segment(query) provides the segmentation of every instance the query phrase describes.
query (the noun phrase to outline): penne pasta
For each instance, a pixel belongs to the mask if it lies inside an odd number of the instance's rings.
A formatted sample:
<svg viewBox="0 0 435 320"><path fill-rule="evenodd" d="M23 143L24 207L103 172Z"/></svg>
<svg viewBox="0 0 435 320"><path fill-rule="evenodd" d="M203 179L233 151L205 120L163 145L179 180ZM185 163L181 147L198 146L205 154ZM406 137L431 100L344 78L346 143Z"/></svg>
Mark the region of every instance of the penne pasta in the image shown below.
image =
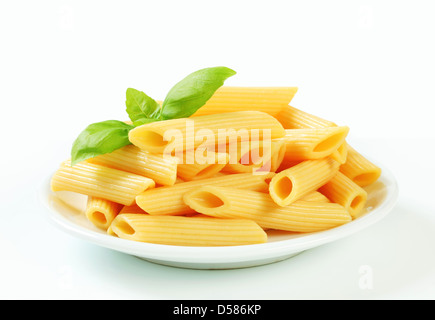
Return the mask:
<svg viewBox="0 0 435 320"><path fill-rule="evenodd" d="M331 201L339 204L346 208L351 215L353 219L358 218L363 212L367 199L367 192L342 173L338 172L330 181L323 186L319 188L319 191L327 197Z"/></svg>
<svg viewBox="0 0 435 320"><path fill-rule="evenodd" d="M288 105L293 98L297 91L297 87L239 87L223 86L217 90L211 98L207 101L205 105L198 110L194 115L195 116L223 113L238 111L259 111L267 113L274 116L282 110L284 105Z"/></svg>
<svg viewBox="0 0 435 320"><path fill-rule="evenodd" d="M264 181L271 175L255 175L248 173L244 174L234 174L222 175L210 178L180 183L170 187L161 187L146 191L136 197L136 203L145 211L151 215L183 215L195 212L183 202L183 196L186 192L204 185L216 185L248 189L265 192L268 190L268 184Z"/></svg>
<svg viewBox="0 0 435 320"><path fill-rule="evenodd" d="M244 173L267 172L275 172L279 167L284 159L285 149L285 144L283 140L280 139L275 141L270 141L270 143L266 144L262 141L251 141L246 144L242 143L238 143L236 161L230 161L222 171L229 173Z"/></svg>
<svg viewBox="0 0 435 320"><path fill-rule="evenodd" d="M125 205L132 205L137 195L150 188L154 188L155 182L151 179L142 176L119 170L95 164L84 162L72 166L69 160L61 164L60 168L56 171L51 180L51 187L52 191L70 191L94 197L101 198Z"/></svg>
<svg viewBox="0 0 435 320"><path fill-rule="evenodd" d="M311 192L315 191L320 187L328 182L331 178L335 176L339 169L339 163L332 159L328 158L313 160L306 160L290 168L277 173L271 180L269 186L269 193L273 200L280 206L286 206L305 196Z"/></svg>
<svg viewBox="0 0 435 320"><path fill-rule="evenodd" d="M369 185L377 181L381 175L382 171L381 168L374 164L365 157L360 153L348 144L347 145L347 150L348 150L346 162L340 167L340 171L348 177L358 185L364 187Z"/></svg>
<svg viewBox="0 0 435 320"><path fill-rule="evenodd" d="M248 190L214 186L206 186L195 189L183 195L184 202L191 208L200 213L214 217L232 219L246 219L254 221L263 228L297 232L313 232L327 229L344 224L351 220L350 214L340 205L335 203L306 201L299 200L290 205L283 207L276 204L267 193L264 193Z"/></svg>
<svg viewBox="0 0 435 320"><path fill-rule="evenodd" d="M240 140L258 140L263 138L263 135L267 133L271 139L280 138L284 136L285 132L281 124L275 118L264 112L250 111L241 111L239 112L234 112L201 116L191 118L187 118L159 121L139 126L133 129L129 133L129 138L132 143L138 147L148 152L172 155L202 146L213 146L224 143L231 139Z"/></svg>
<svg viewBox="0 0 435 320"><path fill-rule="evenodd" d="M337 125L333 122L329 121L301 110L289 105L284 107L280 113L276 117L285 129L302 129L309 128L314 129L316 128L333 127Z"/></svg>
<svg viewBox="0 0 435 320"><path fill-rule="evenodd" d="M277 115L277 119L278 119L285 129L318 129L336 127L338 126L335 123L316 116L291 106L287 106ZM346 160L347 153L346 144L343 142L340 147L331 154L331 158L337 161L342 165Z"/></svg>
<svg viewBox="0 0 435 320"><path fill-rule="evenodd" d="M213 176L222 170L227 164L229 160L229 155L226 153L216 153L212 152L207 154L207 159L203 159L202 163L196 162L192 164L179 163L178 166L177 173L179 177L185 181L189 181L203 179L208 178ZM211 157L213 159L211 162ZM197 159L197 157L194 158Z"/></svg>
<svg viewBox="0 0 435 320"><path fill-rule="evenodd" d="M129 172L147 177L153 180L158 184L163 185L172 185L175 183L177 176L177 160L164 157L161 155L151 154L140 149L133 145L128 145L111 153L104 154L87 160L88 162L100 165L108 166L117 169Z"/></svg>
<svg viewBox="0 0 435 320"><path fill-rule="evenodd" d="M160 216L153 216L141 214L123 214L117 216L111 226L111 233L123 239L157 244L187 246L230 246L256 244L267 242L267 234L254 221L239 219L218 219L207 217Z"/></svg>
<svg viewBox="0 0 435 320"><path fill-rule="evenodd" d="M324 202L331 202L325 195L318 191L314 191L299 199L305 201Z"/></svg>
<svg viewBox="0 0 435 320"><path fill-rule="evenodd" d="M349 128L347 126L337 127L314 128L304 129L286 129L286 134L284 138L282 138L285 144L285 151L284 160L287 161L308 160L324 158L330 156L342 146L349 132Z"/></svg>
<svg viewBox="0 0 435 320"><path fill-rule="evenodd" d="M117 203L104 199L88 196L85 214L88 220L94 224L97 227L101 229L107 230L107 229L118 214L123 206L122 204Z"/></svg>

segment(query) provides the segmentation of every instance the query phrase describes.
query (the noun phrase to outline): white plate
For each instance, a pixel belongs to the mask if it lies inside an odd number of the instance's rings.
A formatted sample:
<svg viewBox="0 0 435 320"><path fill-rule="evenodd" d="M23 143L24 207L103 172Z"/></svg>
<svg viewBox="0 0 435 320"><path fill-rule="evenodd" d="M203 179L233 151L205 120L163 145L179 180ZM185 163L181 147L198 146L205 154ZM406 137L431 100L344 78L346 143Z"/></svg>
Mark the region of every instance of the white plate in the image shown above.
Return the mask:
<svg viewBox="0 0 435 320"><path fill-rule="evenodd" d="M388 170L381 166L383 172L381 178L374 184L366 188L369 195L364 215L349 223L326 231L302 234L273 231L268 232L269 238L268 243L262 244L226 247L192 247L163 245L144 243L121 239L107 234L93 226L83 214L87 197L69 192L59 192L55 193L50 190L50 176L42 186L40 194L41 199L48 209L51 219L60 228L72 235L101 246L129 254L156 263L177 267L200 269L223 269L248 267L261 265L279 261L289 258L303 251L346 237L371 225L383 218L394 208L398 195L398 188L395 178Z"/></svg>

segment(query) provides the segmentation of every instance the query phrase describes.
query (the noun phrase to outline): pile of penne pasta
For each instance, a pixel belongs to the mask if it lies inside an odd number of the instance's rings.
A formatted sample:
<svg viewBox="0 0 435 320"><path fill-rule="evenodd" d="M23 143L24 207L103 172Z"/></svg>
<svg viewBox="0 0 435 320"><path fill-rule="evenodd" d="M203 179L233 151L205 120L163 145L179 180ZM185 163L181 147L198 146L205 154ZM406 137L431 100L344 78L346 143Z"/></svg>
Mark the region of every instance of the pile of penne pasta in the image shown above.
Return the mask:
<svg viewBox="0 0 435 320"><path fill-rule="evenodd" d="M64 161L52 177L51 186L53 191L71 191L89 196L85 213L90 222L110 235L129 240L168 245L193 246L231 246L264 243L268 241L268 229L302 233L321 231L345 224L363 215L368 195L364 188L378 180L382 171L345 141L350 129L289 106L297 88L290 87L223 87L217 90L213 97L191 117L153 122L131 129L129 136L130 144L111 153L100 155L71 166L70 160ZM271 144L256 144L257 152L268 155L267 172L260 172L265 163L255 165L251 157L253 144L243 144L238 140L236 153L215 152L213 161L202 163L181 161L177 157L170 158L163 156L163 150L170 143L164 139L164 133L173 128L186 135L186 121L193 122L196 130L206 129L217 135L220 129L248 130L267 129L270 134ZM186 144L173 141L178 147L186 158L189 151ZM197 149L201 143L195 141L189 148ZM229 161L235 155L237 161Z"/></svg>

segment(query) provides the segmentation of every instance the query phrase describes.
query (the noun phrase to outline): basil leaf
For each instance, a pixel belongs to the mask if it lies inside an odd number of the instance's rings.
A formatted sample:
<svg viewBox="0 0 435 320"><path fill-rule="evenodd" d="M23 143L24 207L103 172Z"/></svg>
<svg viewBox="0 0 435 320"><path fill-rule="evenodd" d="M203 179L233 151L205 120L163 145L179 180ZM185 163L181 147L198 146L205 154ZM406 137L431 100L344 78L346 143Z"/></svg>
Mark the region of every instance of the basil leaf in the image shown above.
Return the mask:
<svg viewBox="0 0 435 320"><path fill-rule="evenodd" d="M205 68L192 73L175 85L168 93L162 105L161 119L171 119L188 117L193 114L209 100L218 88L222 86L224 82L227 78L236 74L235 71L225 67L214 67L210 68Z"/></svg>
<svg viewBox="0 0 435 320"><path fill-rule="evenodd" d="M158 103L153 99L147 95L143 92L132 88L128 88L126 92L126 110L129 116L132 121L134 126L136 126L153 121L147 121L150 119L156 119L159 117L161 109Z"/></svg>
<svg viewBox="0 0 435 320"><path fill-rule="evenodd" d="M129 131L135 126L116 120L110 120L91 124L86 129L81 132L73 144L71 152L71 162L72 166L87 159L95 157L99 155L112 152L131 143L130 142L128 136Z"/></svg>

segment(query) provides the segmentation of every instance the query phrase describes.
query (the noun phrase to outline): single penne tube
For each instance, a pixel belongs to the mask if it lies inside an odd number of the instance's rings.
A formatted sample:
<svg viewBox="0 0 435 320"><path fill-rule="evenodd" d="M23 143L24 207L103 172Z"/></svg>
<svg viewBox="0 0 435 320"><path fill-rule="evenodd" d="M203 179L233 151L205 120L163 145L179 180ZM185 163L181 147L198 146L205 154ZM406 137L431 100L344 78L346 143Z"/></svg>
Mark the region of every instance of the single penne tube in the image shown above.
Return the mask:
<svg viewBox="0 0 435 320"><path fill-rule="evenodd" d="M284 106L289 104L298 90L298 87L243 87L221 86L214 94L193 116L197 116L238 111L259 111L267 113L273 116L280 112Z"/></svg>
<svg viewBox="0 0 435 320"><path fill-rule="evenodd" d="M314 115L301 110L291 106L287 106L276 116L285 129L316 129L336 127L338 126L333 122ZM346 161L347 153L346 142L343 142L338 149L333 152L330 157L342 164Z"/></svg>
<svg viewBox="0 0 435 320"><path fill-rule="evenodd" d="M318 191L314 191L299 199L305 201L324 202L331 202L325 195Z"/></svg>
<svg viewBox="0 0 435 320"><path fill-rule="evenodd" d="M330 121L306 112L294 107L289 105L284 107L280 113L276 117L285 129L299 129L312 128L333 127L337 125Z"/></svg>
<svg viewBox="0 0 435 320"><path fill-rule="evenodd" d="M179 177L185 181L189 181L203 179L208 178L213 176L222 170L227 164L229 160L229 155L226 153L216 153L212 152L207 155L206 159L202 159L202 161L198 161L198 157L195 157L195 160L193 164L189 164L181 163L178 164L177 173Z"/></svg>
<svg viewBox="0 0 435 320"><path fill-rule="evenodd" d="M362 187L368 186L378 180L381 175L382 171L380 167L376 165L369 160L359 152L348 144L347 145L347 157L346 161L340 168L341 172L348 177L358 185Z"/></svg>
<svg viewBox="0 0 435 320"><path fill-rule="evenodd" d="M245 219L254 221L263 228L297 232L311 232L325 230L351 221L351 215L340 205L335 203L306 201L299 200L287 206L283 207L276 204L267 193L263 193L254 191L214 186L205 186L200 188L194 189L183 196L185 203L197 212L214 217L219 218Z"/></svg>
<svg viewBox="0 0 435 320"><path fill-rule="evenodd" d="M162 187L147 190L136 197L136 202L143 210L151 215L183 215L195 212L183 202L183 196L186 192L204 185L215 185L249 189L258 191L267 192L268 186L265 180L273 174L265 175L254 175L249 173L241 174L218 175L210 178L179 183L169 187Z"/></svg>
<svg viewBox="0 0 435 320"><path fill-rule="evenodd" d="M335 176L339 169L340 164L336 161L330 158L323 158L325 159L311 160L306 160L288 169L286 169L276 174L271 180L269 186L269 194L276 203L281 206L286 206L298 200L327 183L331 178Z"/></svg>
<svg viewBox="0 0 435 320"><path fill-rule="evenodd" d="M229 173L239 173L272 172L276 172L284 159L285 149L285 142L281 139L266 142L264 141L251 141L247 144L242 143L238 143L236 154L236 157L231 157L231 159L235 158L235 161L230 161L222 171Z"/></svg>
<svg viewBox="0 0 435 320"><path fill-rule="evenodd" d="M349 178L340 172L338 172L331 180L318 189L323 194L331 201L339 204L343 206L351 215L353 219L357 218L364 212L364 208L367 200L367 193L364 189L359 186Z"/></svg>
<svg viewBox="0 0 435 320"><path fill-rule="evenodd" d="M177 176L177 161L168 157L164 157L160 155L148 153L133 145L127 145L127 146L106 154L101 155L87 160L88 162L106 166L144 176L154 180L157 184L164 185L172 185L175 183Z"/></svg>
<svg viewBox="0 0 435 320"><path fill-rule="evenodd" d="M314 128L296 129L286 129L286 135L282 139L286 145L285 150L284 161L308 160L325 158L329 156L339 149L344 142L349 132L349 127L345 126L337 127Z"/></svg>
<svg viewBox="0 0 435 320"><path fill-rule="evenodd" d="M229 140L256 140L269 138L272 139L283 137L285 132L281 124L275 118L264 112L252 111L241 111L239 112L233 112L201 116L190 118L174 119L154 122L136 127L129 132L129 140L138 147L148 152L169 155L182 153L186 150L195 149L199 147L219 145Z"/></svg>
<svg viewBox="0 0 435 320"><path fill-rule="evenodd" d="M151 179L138 175L116 169L90 163L84 162L71 166L71 161L69 160L62 163L60 167L51 178L51 187L52 191L69 191L108 200L125 205L132 205L137 195L150 188L155 188L155 182Z"/></svg>
<svg viewBox="0 0 435 320"><path fill-rule="evenodd" d="M267 242L267 233L253 221L240 219L219 219L207 217L162 216L152 216L144 214L123 214L116 217L111 226L111 233L123 239L157 244L181 246L231 246L257 244Z"/></svg>
<svg viewBox="0 0 435 320"><path fill-rule="evenodd" d="M123 207L123 205L118 203L113 202L105 199L88 196L85 212L87 219L91 222L97 227L101 229L107 230L107 229Z"/></svg>

